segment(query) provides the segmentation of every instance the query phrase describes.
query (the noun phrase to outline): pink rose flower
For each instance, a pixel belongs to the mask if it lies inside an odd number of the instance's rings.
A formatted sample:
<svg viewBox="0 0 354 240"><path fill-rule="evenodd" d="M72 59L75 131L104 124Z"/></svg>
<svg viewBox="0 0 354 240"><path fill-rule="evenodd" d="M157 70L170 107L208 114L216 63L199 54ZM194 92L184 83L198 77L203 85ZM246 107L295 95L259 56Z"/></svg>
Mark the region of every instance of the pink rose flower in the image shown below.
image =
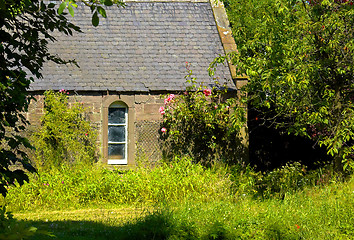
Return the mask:
<svg viewBox="0 0 354 240"><path fill-rule="evenodd" d="M161 132L165 133L167 130L164 126L162 129L161 127Z"/></svg>
<svg viewBox="0 0 354 240"><path fill-rule="evenodd" d="M161 115L164 115L165 114L165 110L163 106L159 108L159 111Z"/></svg>
<svg viewBox="0 0 354 240"><path fill-rule="evenodd" d="M175 95L174 94L170 94L169 97L170 101L172 101L175 97Z"/></svg>
<svg viewBox="0 0 354 240"><path fill-rule="evenodd" d="M205 96L210 96L211 94L211 89L204 89L203 92Z"/></svg>
<svg viewBox="0 0 354 240"><path fill-rule="evenodd" d="M164 101L164 104L166 104L172 101L175 97L175 95L174 94L170 94Z"/></svg>

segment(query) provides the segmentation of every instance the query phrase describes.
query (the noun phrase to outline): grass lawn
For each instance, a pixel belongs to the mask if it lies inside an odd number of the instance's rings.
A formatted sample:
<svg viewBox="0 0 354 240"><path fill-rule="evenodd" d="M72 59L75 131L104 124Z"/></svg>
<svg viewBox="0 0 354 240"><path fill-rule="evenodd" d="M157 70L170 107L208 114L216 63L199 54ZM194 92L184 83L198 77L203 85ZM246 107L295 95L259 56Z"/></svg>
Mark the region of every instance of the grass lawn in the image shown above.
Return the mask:
<svg viewBox="0 0 354 240"><path fill-rule="evenodd" d="M353 184L344 186L333 186L322 189L312 189L304 192L286 196L284 200L275 199L261 200L256 200L248 197L240 198L235 201L188 202L166 205L156 208L119 207L111 209L86 209L67 211L41 211L21 213L16 213L15 217L38 229L50 232L58 239L354 239L354 191ZM46 235L37 235L28 239L53 239L53 237Z"/></svg>
<svg viewBox="0 0 354 240"><path fill-rule="evenodd" d="M10 188L7 198L2 201L13 214L15 220L4 229L9 233L0 234L0 239L19 239L24 236L28 239L172 239L327 239L354 239L354 177L345 182L330 181L323 185L314 186L307 185L300 190L295 186L307 179L293 174L283 176L278 174L272 186L280 180L291 179L280 183L284 194L264 197L254 194L257 189L253 182L260 175L232 172L222 167L207 169L184 160L152 169L139 169L125 173L98 168L82 168L60 171L42 172L39 176L33 175L30 182L21 187ZM37 229L35 235L29 233L29 229Z"/></svg>
<svg viewBox="0 0 354 240"><path fill-rule="evenodd" d="M36 235L28 239L117 239L117 235L119 235L120 228L126 223L146 215L146 211L142 209L124 207L126 208L104 209L85 209L66 211L44 211L20 213L14 213L15 218L24 222L28 225L34 226L40 230L44 230L55 236L55 237L45 234Z"/></svg>

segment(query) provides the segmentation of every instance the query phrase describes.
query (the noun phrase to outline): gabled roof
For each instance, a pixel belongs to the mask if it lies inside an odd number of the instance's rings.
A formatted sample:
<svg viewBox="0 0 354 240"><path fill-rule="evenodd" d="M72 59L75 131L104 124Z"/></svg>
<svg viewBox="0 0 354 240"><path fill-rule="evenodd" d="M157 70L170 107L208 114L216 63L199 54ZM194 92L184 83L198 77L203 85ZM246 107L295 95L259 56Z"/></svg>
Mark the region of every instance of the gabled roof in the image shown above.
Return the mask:
<svg viewBox="0 0 354 240"><path fill-rule="evenodd" d="M92 14L89 8L79 5L72 22L81 27L83 33L75 33L71 36L56 34L57 41L49 46L50 52L55 53L65 59L75 59L81 68L71 65L57 65L53 63L46 63L43 70L43 79L37 79L31 85L31 91L54 89L53 90L63 89L81 91L122 91L135 92L158 91L177 91L185 89L186 62L190 63L193 76L197 77L197 81L211 84L215 81L209 77L207 70L210 63L217 57L225 54L217 28L210 1L200 1L198 2L177 2L173 1L165 2L126 2L126 8L106 7L107 19L100 17L100 25L96 27L91 26L91 18ZM229 66L218 66L215 76L219 78L220 83L231 79ZM231 83L231 88L235 85Z"/></svg>

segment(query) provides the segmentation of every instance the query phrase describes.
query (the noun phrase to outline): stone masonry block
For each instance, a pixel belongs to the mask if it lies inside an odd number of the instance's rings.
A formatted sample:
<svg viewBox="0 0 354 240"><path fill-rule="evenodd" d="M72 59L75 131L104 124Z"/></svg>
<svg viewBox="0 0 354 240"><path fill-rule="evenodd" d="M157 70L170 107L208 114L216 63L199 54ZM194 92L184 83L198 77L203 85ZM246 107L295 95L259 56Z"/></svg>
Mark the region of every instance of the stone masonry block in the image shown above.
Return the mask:
<svg viewBox="0 0 354 240"><path fill-rule="evenodd" d="M144 107L144 114L155 115L160 115L159 110L159 108L163 105L159 104L146 104Z"/></svg>
<svg viewBox="0 0 354 240"><path fill-rule="evenodd" d="M154 115L150 114L136 114L136 121L162 121L162 115L158 114Z"/></svg>
<svg viewBox="0 0 354 240"><path fill-rule="evenodd" d="M150 102L149 101L151 97L150 96L141 94L137 94L135 97L135 103L139 104L144 103Z"/></svg>

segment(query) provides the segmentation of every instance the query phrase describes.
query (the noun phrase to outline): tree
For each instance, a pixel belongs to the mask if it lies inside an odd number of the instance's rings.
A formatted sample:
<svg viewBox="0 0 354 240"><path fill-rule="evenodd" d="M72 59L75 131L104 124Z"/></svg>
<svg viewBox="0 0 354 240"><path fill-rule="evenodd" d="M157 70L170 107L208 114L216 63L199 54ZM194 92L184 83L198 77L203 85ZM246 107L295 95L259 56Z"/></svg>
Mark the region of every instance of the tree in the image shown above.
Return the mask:
<svg viewBox="0 0 354 240"><path fill-rule="evenodd" d="M63 12L67 8L72 17L75 14L73 9L76 5L75 1L71 0L64 1L58 8L54 3L47 4L42 1L36 0L0 0L0 145L0 193L5 197L7 192L7 186L17 184L22 185L28 178L25 171L34 172L36 171L30 163L26 153L24 149L32 147L26 138L21 137L20 132L24 130L28 122L22 113L27 111L28 105L31 98L27 93L30 84L33 79L29 74L38 78L42 77L41 70L45 61L52 61L58 64L71 63L77 64L72 60L64 60L59 57L48 52L48 42L57 40L52 35L52 31L58 31L71 36L73 31L80 31L80 28L71 23ZM85 5L89 6L92 12L92 22L95 27L99 22L98 13L105 18L106 14L104 9L101 5L111 6L114 3L110 0L99 1L95 0L83 1ZM123 5L121 1L116 1L117 5ZM17 165L22 167L13 167Z"/></svg>
<svg viewBox="0 0 354 240"><path fill-rule="evenodd" d="M286 129L288 133L305 136L314 140L316 144L326 146L329 154L333 156L335 168L338 172L349 166L354 167L353 161L354 153L354 63L354 10L353 1L343 0L314 0L310 1L298 0L224 0L232 28L238 51L229 56L237 67L240 74L245 74L249 76L249 83L244 90L248 93L247 99L250 107L260 111L259 119L268 122L277 127Z"/></svg>

